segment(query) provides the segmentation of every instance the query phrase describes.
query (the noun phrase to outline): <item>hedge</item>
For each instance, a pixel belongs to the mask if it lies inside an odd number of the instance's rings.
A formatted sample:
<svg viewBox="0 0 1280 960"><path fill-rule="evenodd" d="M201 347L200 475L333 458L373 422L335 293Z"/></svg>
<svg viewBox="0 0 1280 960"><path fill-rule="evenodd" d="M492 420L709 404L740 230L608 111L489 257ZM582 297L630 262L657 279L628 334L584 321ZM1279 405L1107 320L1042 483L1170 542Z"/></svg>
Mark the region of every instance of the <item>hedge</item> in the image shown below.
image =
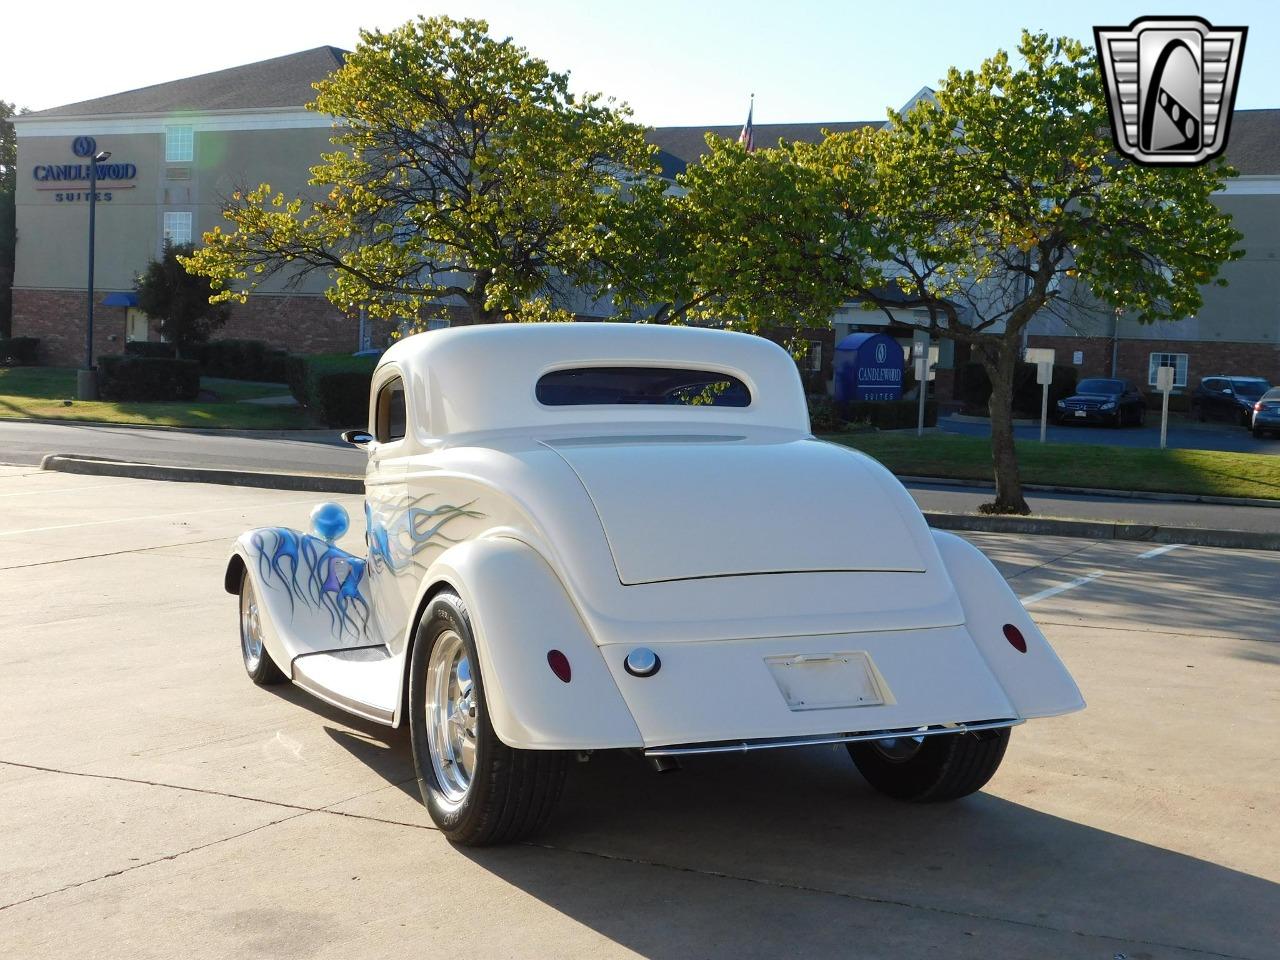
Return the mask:
<svg viewBox="0 0 1280 960"><path fill-rule="evenodd" d="M309 408L325 425L333 427L355 427L365 425L368 421L369 394L371 382L371 373L354 370L315 373L311 376L308 390L311 400Z"/></svg>
<svg viewBox="0 0 1280 960"><path fill-rule="evenodd" d="M1169 399L1169 411L1177 413L1189 413L1191 408L1190 401L1190 395L1186 393L1171 393ZM1147 410L1159 412L1162 408L1162 394L1157 391L1151 391L1144 394Z"/></svg>
<svg viewBox="0 0 1280 960"><path fill-rule="evenodd" d="M39 338L18 336L20 337L0 338L0 366L29 366L38 364L38 354Z"/></svg>
<svg viewBox="0 0 1280 960"><path fill-rule="evenodd" d="M845 421L861 423L868 423L880 429L903 429L916 427L918 423L919 409L919 400L901 400L897 401L858 401L846 403L839 407ZM937 400L927 399L925 405L925 426L936 426L938 409Z"/></svg>
<svg viewBox="0 0 1280 960"><path fill-rule="evenodd" d="M99 395L104 400L127 401L196 400L199 393L200 371L198 361L172 358L118 356L104 356L98 358L98 377Z"/></svg>
<svg viewBox="0 0 1280 960"><path fill-rule="evenodd" d="M985 415L988 411L990 397L992 390L990 381L983 365L974 361L961 367L959 373L959 396L966 411ZM1041 410L1042 388L1037 382L1037 364L1020 363L1015 367L1012 406L1015 414L1038 418ZM1074 366L1055 364L1053 368L1053 381L1049 389L1049 410L1055 409L1056 402L1074 393L1079 374Z"/></svg>
<svg viewBox="0 0 1280 960"><path fill-rule="evenodd" d="M286 363L288 356L287 351L271 348L264 340L220 339L201 344L194 349L205 376L278 383L287 381Z"/></svg>
<svg viewBox="0 0 1280 960"><path fill-rule="evenodd" d="M177 355L174 344L161 341L127 341L124 346L124 355L129 356L151 358L173 358Z"/></svg>

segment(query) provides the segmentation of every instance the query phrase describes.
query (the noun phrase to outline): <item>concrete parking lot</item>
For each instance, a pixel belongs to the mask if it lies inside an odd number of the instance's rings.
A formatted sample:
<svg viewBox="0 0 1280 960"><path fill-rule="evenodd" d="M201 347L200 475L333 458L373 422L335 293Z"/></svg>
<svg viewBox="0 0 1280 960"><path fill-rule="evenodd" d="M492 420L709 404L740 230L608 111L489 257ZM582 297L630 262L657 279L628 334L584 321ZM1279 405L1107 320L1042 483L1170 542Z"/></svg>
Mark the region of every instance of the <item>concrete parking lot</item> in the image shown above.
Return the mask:
<svg viewBox="0 0 1280 960"><path fill-rule="evenodd" d="M949 805L910 808L873 795L839 748L691 760L681 773L658 776L629 756L600 756L574 769L554 828L535 843L480 851L454 849L434 831L417 798L407 737L330 709L289 687L270 691L251 686L239 661L234 601L220 589L228 542L246 526L304 523L315 498L296 493L67 475L0 467L0 824L0 955L16 958L259 957L631 957L1087 958L1280 957L1280 597L1280 554L982 534L972 539L998 562L1079 681L1090 706L1084 713L1017 727L1005 764L983 794Z"/></svg>

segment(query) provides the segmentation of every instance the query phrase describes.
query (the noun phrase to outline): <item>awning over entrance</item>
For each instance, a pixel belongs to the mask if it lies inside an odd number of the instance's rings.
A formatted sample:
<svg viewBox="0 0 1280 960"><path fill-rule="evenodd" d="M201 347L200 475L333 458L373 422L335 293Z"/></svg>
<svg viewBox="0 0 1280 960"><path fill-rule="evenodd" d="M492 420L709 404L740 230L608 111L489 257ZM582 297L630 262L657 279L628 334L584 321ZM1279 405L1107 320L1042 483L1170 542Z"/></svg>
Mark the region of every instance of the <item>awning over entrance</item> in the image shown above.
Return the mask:
<svg viewBox="0 0 1280 960"><path fill-rule="evenodd" d="M129 307L136 307L138 303L138 299L136 294L131 292L113 292L106 295L102 301L102 306Z"/></svg>

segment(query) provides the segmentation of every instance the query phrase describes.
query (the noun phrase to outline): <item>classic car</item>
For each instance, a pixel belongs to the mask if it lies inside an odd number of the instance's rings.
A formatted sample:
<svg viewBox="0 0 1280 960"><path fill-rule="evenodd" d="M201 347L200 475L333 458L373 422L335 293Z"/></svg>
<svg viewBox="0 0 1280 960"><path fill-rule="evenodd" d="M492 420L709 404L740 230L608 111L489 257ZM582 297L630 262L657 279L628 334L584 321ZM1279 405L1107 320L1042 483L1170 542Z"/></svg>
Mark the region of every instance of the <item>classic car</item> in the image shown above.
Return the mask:
<svg viewBox="0 0 1280 960"><path fill-rule="evenodd" d="M797 364L783 348L746 333L614 323L464 327L409 336L385 351L372 378L368 429L343 435L367 450L364 556L338 547L349 520L337 503L317 506L309 532L280 527L251 530L239 537L225 572L225 589L239 598L241 653L250 678L261 684L286 681L361 718L408 729L421 792L432 819L451 840L467 845L510 841L536 831L549 818L570 763L602 750L633 750L664 771L688 755L842 743L873 788L906 801L954 800L982 788L1000 765L1013 725L1084 707L1072 678L995 567L967 540L930 529L906 489L879 463L851 449L813 438Z"/></svg>

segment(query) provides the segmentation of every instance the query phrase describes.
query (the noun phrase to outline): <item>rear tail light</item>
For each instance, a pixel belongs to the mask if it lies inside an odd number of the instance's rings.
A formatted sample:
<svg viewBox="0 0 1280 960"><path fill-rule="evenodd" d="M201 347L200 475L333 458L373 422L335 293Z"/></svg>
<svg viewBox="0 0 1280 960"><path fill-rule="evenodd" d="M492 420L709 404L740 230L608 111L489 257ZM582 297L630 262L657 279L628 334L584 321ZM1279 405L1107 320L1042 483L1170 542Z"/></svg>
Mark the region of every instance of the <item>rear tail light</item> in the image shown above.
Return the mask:
<svg viewBox="0 0 1280 960"><path fill-rule="evenodd" d="M1014 624L1005 624L1003 628L1003 632L1006 639L1019 653L1027 653L1027 646L1025 638L1020 630Z"/></svg>
<svg viewBox="0 0 1280 960"><path fill-rule="evenodd" d="M565 683L569 683L571 679L571 667L566 655L561 650L553 649L548 652L547 657L548 664L551 670L558 679Z"/></svg>
<svg viewBox="0 0 1280 960"><path fill-rule="evenodd" d="M1265 405L1262 401L1257 401L1253 406L1253 411L1261 411L1265 409Z"/></svg>

